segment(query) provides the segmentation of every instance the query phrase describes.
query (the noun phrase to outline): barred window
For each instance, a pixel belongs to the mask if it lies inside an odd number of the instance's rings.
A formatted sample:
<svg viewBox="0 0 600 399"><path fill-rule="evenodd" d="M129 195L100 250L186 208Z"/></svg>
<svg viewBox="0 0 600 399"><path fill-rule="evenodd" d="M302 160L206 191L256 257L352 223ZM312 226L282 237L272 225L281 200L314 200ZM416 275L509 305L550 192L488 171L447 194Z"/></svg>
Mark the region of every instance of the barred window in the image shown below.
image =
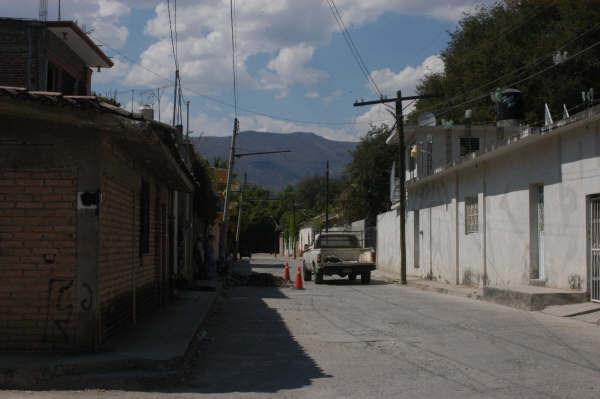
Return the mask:
<svg viewBox="0 0 600 399"><path fill-rule="evenodd" d="M465 197L465 234L478 233L478 196L472 196L470 197Z"/></svg>
<svg viewBox="0 0 600 399"><path fill-rule="evenodd" d="M478 137L460 137L460 156L464 156L470 153L474 152L479 151L480 147L480 142Z"/></svg>

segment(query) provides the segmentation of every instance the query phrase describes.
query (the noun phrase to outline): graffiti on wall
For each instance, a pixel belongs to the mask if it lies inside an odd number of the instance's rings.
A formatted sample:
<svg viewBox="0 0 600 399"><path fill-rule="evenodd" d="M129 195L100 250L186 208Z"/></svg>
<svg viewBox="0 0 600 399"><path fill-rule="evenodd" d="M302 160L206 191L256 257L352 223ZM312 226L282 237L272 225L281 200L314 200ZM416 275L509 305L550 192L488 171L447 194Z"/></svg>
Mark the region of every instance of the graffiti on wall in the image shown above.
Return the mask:
<svg viewBox="0 0 600 399"><path fill-rule="evenodd" d="M71 342L71 331L70 327L75 309L75 300L76 294L74 291L75 283L73 279L50 279L48 284L47 313L44 337L45 342L56 340L60 340L65 343ZM82 287L85 294L79 305L82 310L87 311L91 309L93 301L93 291L90 285L84 282ZM52 337L51 330L54 326L59 334L59 337Z"/></svg>

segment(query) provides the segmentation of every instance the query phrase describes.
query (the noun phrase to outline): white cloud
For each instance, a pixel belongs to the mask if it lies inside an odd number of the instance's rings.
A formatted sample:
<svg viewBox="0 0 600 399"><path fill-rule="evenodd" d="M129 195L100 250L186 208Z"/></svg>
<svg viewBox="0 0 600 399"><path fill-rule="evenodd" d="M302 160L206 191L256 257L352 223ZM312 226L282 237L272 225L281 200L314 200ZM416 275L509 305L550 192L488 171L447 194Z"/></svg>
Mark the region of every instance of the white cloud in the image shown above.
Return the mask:
<svg viewBox="0 0 600 399"><path fill-rule="evenodd" d="M128 72L131 68L131 64L124 60L119 56L117 56L112 58L114 65L112 68L105 68L98 72L95 69L93 72L93 76L92 80L94 84L98 84L109 83L117 80L121 80Z"/></svg>
<svg viewBox="0 0 600 399"><path fill-rule="evenodd" d="M397 90L402 90L403 96L408 95L414 95L416 90L416 86L419 81L426 76L433 73L440 73L444 71L444 65L442 59L437 55L432 55L427 58L417 67L408 66L396 73L388 68L372 71L371 76L383 94L395 98ZM386 110L391 108L382 105L376 105L356 118L357 122L367 123L368 122L378 124L382 121L386 121L386 123L393 125L394 121L392 115ZM406 116L413 110L415 106L409 102L404 103L405 108L404 112Z"/></svg>
<svg viewBox="0 0 600 399"><path fill-rule="evenodd" d="M306 92L304 96L307 98L317 99L320 98L320 94L318 92L314 91Z"/></svg>
<svg viewBox="0 0 600 399"><path fill-rule="evenodd" d="M399 72L395 73L388 68L371 71L371 77L384 94L390 96L394 96L397 90L402 90L404 95L411 95L415 94L416 86L419 81L426 76L433 73L440 73L444 71L444 65L440 55L432 55L425 59L422 64L416 67L408 66L403 69Z"/></svg>
<svg viewBox="0 0 600 399"><path fill-rule="evenodd" d="M268 62L267 69L260 70L260 83L263 89L280 91L280 97L284 97L287 93L287 88L292 85L298 83L308 86L316 84L328 77L328 73L309 67L304 66L312 59L315 48L301 43L298 46L282 48L277 56Z"/></svg>

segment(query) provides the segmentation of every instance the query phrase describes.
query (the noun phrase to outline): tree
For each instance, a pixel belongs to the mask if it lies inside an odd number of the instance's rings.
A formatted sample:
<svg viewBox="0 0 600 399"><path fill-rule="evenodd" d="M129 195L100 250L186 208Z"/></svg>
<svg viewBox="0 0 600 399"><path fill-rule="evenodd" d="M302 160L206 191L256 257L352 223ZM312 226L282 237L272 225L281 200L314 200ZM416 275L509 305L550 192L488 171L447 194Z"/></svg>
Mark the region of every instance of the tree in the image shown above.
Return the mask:
<svg viewBox="0 0 600 399"><path fill-rule="evenodd" d="M347 167L344 174L344 188L336 202L338 207L342 214L343 220L347 223L367 217L369 223L374 223L377 214L384 212L389 209L390 201L390 169L398 154L398 146L385 144L391 130L386 124L380 126L373 126L352 152L352 161Z"/></svg>
<svg viewBox="0 0 600 399"><path fill-rule="evenodd" d="M213 222L217 216L217 205L218 201L215 193L214 186L209 169L208 161L196 153L194 158L192 160L192 172L199 184L194 191L194 204L195 208L200 210L200 215L204 223L207 225Z"/></svg>
<svg viewBox="0 0 600 399"><path fill-rule="evenodd" d="M597 40L600 29L600 8L595 0L568 1L554 0L505 0L495 5L481 8L470 14L464 15L455 31L450 33L450 40L445 50L440 53L446 67L443 73L426 76L417 86L418 94L443 93L445 97L418 101L415 112L407 118L414 123L418 112L431 111L439 118L451 119L458 123L463 120L465 109L472 108L474 122L489 124L495 122L496 112L488 94L498 87L503 88L511 86L523 92L526 122L534 124L544 121L544 103L548 103L551 110L558 112L565 103L569 109L581 104L580 92L594 86L600 71L600 47L595 47L582 54L555 66L554 51L560 49L562 55L565 50L568 57L572 56L594 44ZM462 105L464 101L478 97L482 99ZM529 79L524 79L549 67L549 69Z"/></svg>

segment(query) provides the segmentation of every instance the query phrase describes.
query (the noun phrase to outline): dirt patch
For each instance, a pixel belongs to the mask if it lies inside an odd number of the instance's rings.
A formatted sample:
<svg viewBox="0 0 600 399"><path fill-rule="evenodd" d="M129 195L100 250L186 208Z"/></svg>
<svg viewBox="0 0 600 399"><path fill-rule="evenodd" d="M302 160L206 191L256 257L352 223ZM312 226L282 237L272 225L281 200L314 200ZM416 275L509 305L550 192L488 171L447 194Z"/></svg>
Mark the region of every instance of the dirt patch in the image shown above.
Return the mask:
<svg viewBox="0 0 600 399"><path fill-rule="evenodd" d="M245 286L268 287L287 287L291 286L291 282L283 280L283 278L274 275L270 273L256 273L252 273L247 275L232 273L228 280L228 286Z"/></svg>

